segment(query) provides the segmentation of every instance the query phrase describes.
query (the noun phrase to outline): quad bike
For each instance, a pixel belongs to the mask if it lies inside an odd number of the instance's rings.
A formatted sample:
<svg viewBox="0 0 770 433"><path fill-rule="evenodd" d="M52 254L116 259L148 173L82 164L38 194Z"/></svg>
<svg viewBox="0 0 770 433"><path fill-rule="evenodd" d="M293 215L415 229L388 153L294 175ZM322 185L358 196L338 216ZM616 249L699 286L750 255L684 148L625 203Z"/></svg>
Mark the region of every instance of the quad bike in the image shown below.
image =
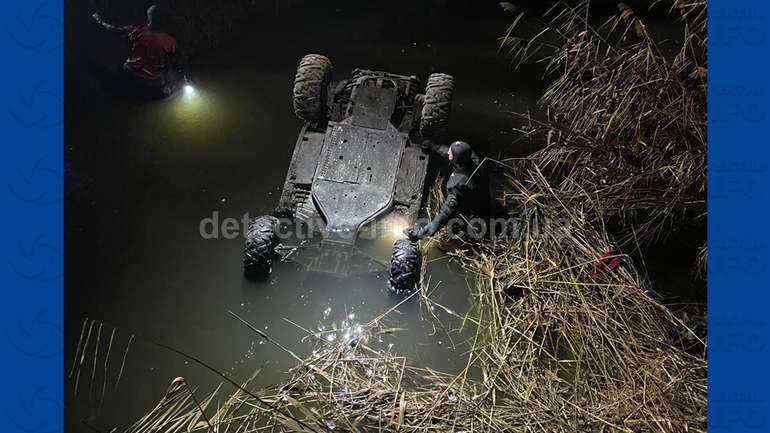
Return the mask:
<svg viewBox="0 0 770 433"><path fill-rule="evenodd" d="M356 68L348 80L332 81L332 62L324 55L310 54L301 60L296 73L293 90L293 105L296 116L305 121L297 139L279 203L273 215L257 217L251 223L246 235L244 261L245 274L252 277L267 278L271 271L272 260L277 255L304 265L307 270L342 275L383 270L389 267L364 253L356 245L360 232L379 222L396 218L408 227L417 219L425 190L428 154L411 140L423 137L438 137L445 131L451 110L454 79L447 74L431 74L424 88L417 77ZM419 246L407 240L398 240L395 245L390 265L390 286L393 291L401 293L414 289L419 280L421 260ZM279 239L278 233L287 221L307 229L304 238Z"/></svg>

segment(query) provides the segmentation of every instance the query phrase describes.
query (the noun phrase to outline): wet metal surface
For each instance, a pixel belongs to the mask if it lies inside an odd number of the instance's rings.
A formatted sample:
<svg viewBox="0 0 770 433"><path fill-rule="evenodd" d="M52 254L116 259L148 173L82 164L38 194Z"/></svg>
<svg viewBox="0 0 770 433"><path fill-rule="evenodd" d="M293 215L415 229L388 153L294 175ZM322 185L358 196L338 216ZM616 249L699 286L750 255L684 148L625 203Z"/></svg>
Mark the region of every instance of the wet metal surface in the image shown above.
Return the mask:
<svg viewBox="0 0 770 433"><path fill-rule="evenodd" d="M328 130L316 177L312 187L312 194L327 222L325 238L344 243L355 243L357 231L362 225L388 209L391 204L396 177L404 148L408 137L392 128L383 131L342 124L331 124Z"/></svg>

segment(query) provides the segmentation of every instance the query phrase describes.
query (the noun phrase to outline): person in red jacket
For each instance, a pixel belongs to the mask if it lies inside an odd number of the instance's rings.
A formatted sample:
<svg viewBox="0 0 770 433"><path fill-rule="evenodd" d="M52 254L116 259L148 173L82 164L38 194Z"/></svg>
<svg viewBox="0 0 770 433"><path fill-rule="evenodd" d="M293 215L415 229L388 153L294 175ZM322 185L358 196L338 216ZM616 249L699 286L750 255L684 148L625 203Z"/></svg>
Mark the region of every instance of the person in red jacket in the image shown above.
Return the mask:
<svg viewBox="0 0 770 433"><path fill-rule="evenodd" d="M128 40L130 44L130 52L123 65L123 70L135 84L139 84L145 86L152 91L156 91L162 96L166 96L174 91L182 75L181 66L178 61L177 50L177 43L174 37L164 31L164 27L169 23L169 15L166 10L156 5L151 5L147 11L147 21L144 25L132 26L116 26L104 21L98 12L93 14L93 18L105 29L123 34Z"/></svg>

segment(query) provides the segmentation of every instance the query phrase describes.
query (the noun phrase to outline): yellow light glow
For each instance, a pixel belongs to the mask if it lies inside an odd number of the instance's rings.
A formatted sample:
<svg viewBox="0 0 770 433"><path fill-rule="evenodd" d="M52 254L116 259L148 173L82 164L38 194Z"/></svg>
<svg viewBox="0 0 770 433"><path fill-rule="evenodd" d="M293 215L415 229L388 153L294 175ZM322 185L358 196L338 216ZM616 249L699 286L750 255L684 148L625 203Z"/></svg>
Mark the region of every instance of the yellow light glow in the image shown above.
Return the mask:
<svg viewBox="0 0 770 433"><path fill-rule="evenodd" d="M389 222L390 233L397 238L404 238L404 231L407 227L406 223L403 219L399 218L392 218Z"/></svg>

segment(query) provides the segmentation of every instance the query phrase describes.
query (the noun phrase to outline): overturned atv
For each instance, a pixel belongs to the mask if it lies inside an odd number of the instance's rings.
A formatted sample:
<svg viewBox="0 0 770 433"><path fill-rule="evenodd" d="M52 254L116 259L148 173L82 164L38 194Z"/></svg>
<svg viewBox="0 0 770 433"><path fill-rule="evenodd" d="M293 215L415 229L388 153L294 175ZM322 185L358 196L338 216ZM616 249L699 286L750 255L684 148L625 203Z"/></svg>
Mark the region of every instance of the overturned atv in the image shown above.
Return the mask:
<svg viewBox="0 0 770 433"><path fill-rule="evenodd" d="M305 122L297 139L280 200L275 214L308 229L307 237L298 239L278 239L279 220L272 216L259 217L252 221L247 233L244 261L246 275L262 278L269 276L273 257L277 254L304 265L307 270L343 275L380 270L387 266L361 252L355 245L362 230L378 222L395 218L409 226L417 219L425 189L428 155L411 141L419 137L437 137L443 134L447 126L452 103L453 78L445 74L431 74L424 89L418 77L361 69L354 70L350 79L332 82L332 64L326 56L312 54L304 57L298 66L293 89L294 113ZM390 286L396 293L413 290L419 279L421 258L418 245L402 239L396 243L390 266Z"/></svg>

